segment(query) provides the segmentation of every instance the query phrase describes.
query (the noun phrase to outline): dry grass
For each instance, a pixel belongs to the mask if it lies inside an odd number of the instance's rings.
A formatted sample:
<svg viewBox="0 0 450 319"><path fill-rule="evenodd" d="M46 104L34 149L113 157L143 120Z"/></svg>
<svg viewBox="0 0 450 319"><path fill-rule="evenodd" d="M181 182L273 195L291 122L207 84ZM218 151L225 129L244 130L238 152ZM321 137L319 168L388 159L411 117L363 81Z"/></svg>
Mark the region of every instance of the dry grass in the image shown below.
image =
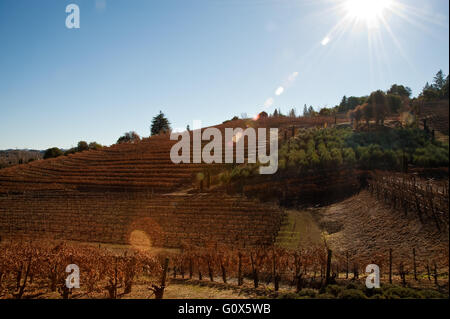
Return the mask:
<svg viewBox="0 0 450 319"><path fill-rule="evenodd" d="M368 193L364 191L360 194L328 207L323 212L321 222L331 224L340 224L342 229L335 233L329 235L329 243L338 250L348 250L356 252L360 255L369 257L373 254L382 251L388 251L391 247L397 255L402 254L406 256L410 255L413 248L416 249L418 258L423 260L427 258L440 257L443 248L449 249L448 231L440 233L433 224L421 224L418 218L411 213L407 216L386 206Z"/></svg>

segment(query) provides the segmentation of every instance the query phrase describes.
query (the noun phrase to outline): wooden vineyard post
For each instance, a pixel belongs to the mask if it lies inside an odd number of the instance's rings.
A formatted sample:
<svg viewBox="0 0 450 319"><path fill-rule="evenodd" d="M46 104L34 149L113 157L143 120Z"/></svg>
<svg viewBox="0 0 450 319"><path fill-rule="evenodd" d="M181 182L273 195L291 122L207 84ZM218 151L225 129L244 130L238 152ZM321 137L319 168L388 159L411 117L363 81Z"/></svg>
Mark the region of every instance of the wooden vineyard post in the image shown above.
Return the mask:
<svg viewBox="0 0 450 319"><path fill-rule="evenodd" d="M435 261L434 263L434 274L433 274L435 285L438 286L438 276L437 265Z"/></svg>
<svg viewBox="0 0 450 319"><path fill-rule="evenodd" d="M417 272L416 257L416 251L414 247L413 250L413 264L414 280L418 281L416 280L418 280L417 276Z"/></svg>
<svg viewBox="0 0 450 319"><path fill-rule="evenodd" d="M330 283L330 279L331 265L332 252L329 248L328 250L326 272L326 280L325 285L328 285Z"/></svg>
<svg viewBox="0 0 450 319"><path fill-rule="evenodd" d="M389 251L389 283L392 284L392 248L390 248Z"/></svg>
<svg viewBox="0 0 450 319"><path fill-rule="evenodd" d="M227 281L227 278L226 269L223 263L221 263L222 279L224 284L225 283L226 285Z"/></svg>
<svg viewBox="0 0 450 319"><path fill-rule="evenodd" d="M214 282L214 274L213 269L212 262L209 258L209 256L207 260L208 271L209 277L211 282Z"/></svg>
<svg viewBox="0 0 450 319"><path fill-rule="evenodd" d="M253 257L253 253L251 252L250 251L250 255L252 270L254 284L254 288L258 288L259 283L258 272L256 268L255 261Z"/></svg>
<svg viewBox="0 0 450 319"><path fill-rule="evenodd" d="M115 261L114 276L113 295L112 293L113 299L115 299L117 298L117 293L118 275L118 257L115 257Z"/></svg>
<svg viewBox="0 0 450 319"><path fill-rule="evenodd" d="M346 255L346 279L348 279L349 275L349 254L347 250Z"/></svg>
<svg viewBox="0 0 450 319"><path fill-rule="evenodd" d="M162 275L161 282L160 286L152 285L151 289L150 287L149 289L153 291L155 295L155 299L163 299L163 296L166 283L167 271L168 273L169 258L166 258L164 262Z"/></svg>
<svg viewBox="0 0 450 319"><path fill-rule="evenodd" d="M238 254L238 286L241 286L243 284L242 271L242 255L240 251Z"/></svg>
<svg viewBox="0 0 450 319"><path fill-rule="evenodd" d="M276 264L276 257L274 248L272 249L273 255L273 270L274 286L274 290L277 291L279 290L279 277L277 273Z"/></svg>
<svg viewBox="0 0 450 319"><path fill-rule="evenodd" d="M190 258L189 261L189 279L192 279L193 275L193 265L192 258Z"/></svg>

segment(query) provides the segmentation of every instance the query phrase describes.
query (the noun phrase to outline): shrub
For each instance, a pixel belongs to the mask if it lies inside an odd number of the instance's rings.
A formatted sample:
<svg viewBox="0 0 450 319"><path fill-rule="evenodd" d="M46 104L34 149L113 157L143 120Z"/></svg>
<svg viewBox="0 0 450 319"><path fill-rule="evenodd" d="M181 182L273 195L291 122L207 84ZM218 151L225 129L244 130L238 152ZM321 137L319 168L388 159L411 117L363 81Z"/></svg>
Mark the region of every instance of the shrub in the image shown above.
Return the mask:
<svg viewBox="0 0 450 319"><path fill-rule="evenodd" d="M422 298L422 295L417 291L413 289L404 287L400 287L394 286L395 287L390 287L384 290L383 289L383 294L386 298L387 299L401 299L403 298L418 299Z"/></svg>
<svg viewBox="0 0 450 319"><path fill-rule="evenodd" d="M278 299L298 299L299 295L295 294L297 293L292 292L288 292L288 293L279 294L278 297Z"/></svg>
<svg viewBox="0 0 450 319"><path fill-rule="evenodd" d="M89 149L89 146L87 142L83 141L79 141L77 147L77 151L80 152L84 151Z"/></svg>
<svg viewBox="0 0 450 319"><path fill-rule="evenodd" d="M322 293L324 294L320 294L315 297L318 299L335 299L337 298L333 295L328 293Z"/></svg>
<svg viewBox="0 0 450 319"><path fill-rule="evenodd" d="M308 288L304 288L306 289L302 289L298 294L300 296L304 297L308 297L312 298L316 297L317 294L315 290Z"/></svg>
<svg viewBox="0 0 450 319"><path fill-rule="evenodd" d="M367 297L372 297L378 295L382 295L383 293L382 289L373 288L369 289L370 288L365 287L364 292Z"/></svg>
<svg viewBox="0 0 450 319"><path fill-rule="evenodd" d="M448 296L437 291L429 289L425 289L418 292L418 293L422 298L427 299L447 299L448 297Z"/></svg>
<svg viewBox="0 0 450 319"><path fill-rule="evenodd" d="M123 143L132 143L140 141L140 136L135 132L133 131L131 131L126 133L117 140L117 142L118 144Z"/></svg>
<svg viewBox="0 0 450 319"><path fill-rule="evenodd" d="M92 150L98 150L102 148L103 146L100 144L96 142L92 142L90 143L89 144L89 149Z"/></svg>
<svg viewBox="0 0 450 319"><path fill-rule="evenodd" d="M429 144L422 148L417 148L413 156L413 162L418 165L424 167L447 166L449 162L449 153L448 148L439 147L433 144Z"/></svg>
<svg viewBox="0 0 450 319"><path fill-rule="evenodd" d="M367 299L366 295L360 290L356 289L344 289L339 296L340 299Z"/></svg>
<svg viewBox="0 0 450 319"><path fill-rule="evenodd" d="M45 159L51 158L55 158L60 156L64 154L63 153L59 148L55 147L54 147L46 150L43 157Z"/></svg>
<svg viewBox="0 0 450 319"><path fill-rule="evenodd" d="M344 288L338 285L328 285L326 288L325 292L335 296L336 298L342 291L343 289Z"/></svg>

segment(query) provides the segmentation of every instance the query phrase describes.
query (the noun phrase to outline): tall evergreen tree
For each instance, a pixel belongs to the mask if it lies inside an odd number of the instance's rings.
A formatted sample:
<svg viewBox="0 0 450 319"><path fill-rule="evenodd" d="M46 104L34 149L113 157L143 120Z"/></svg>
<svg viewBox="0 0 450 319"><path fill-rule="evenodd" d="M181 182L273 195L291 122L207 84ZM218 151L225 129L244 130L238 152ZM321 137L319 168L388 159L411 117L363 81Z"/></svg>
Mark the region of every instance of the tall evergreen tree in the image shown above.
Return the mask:
<svg viewBox="0 0 450 319"><path fill-rule="evenodd" d="M152 119L151 128L151 136L155 135L168 132L170 129L170 123L163 113L160 110L159 114Z"/></svg>
<svg viewBox="0 0 450 319"><path fill-rule="evenodd" d="M348 108L348 101L346 96L344 95L341 101L340 106L340 111L346 111Z"/></svg>
<svg viewBox="0 0 450 319"><path fill-rule="evenodd" d="M308 109L306 104L304 104L303 114L304 118L306 116L308 116Z"/></svg>
<svg viewBox="0 0 450 319"><path fill-rule="evenodd" d="M439 70L436 74L434 78L433 79L433 88L437 90L441 90L444 86L445 82L445 78L442 70Z"/></svg>
<svg viewBox="0 0 450 319"><path fill-rule="evenodd" d="M282 113L280 108L278 108L278 116L284 116Z"/></svg>
<svg viewBox="0 0 450 319"><path fill-rule="evenodd" d="M449 97L449 75L447 75L444 85L441 91L441 93L442 97L448 99Z"/></svg>
<svg viewBox="0 0 450 319"><path fill-rule="evenodd" d="M293 107L289 112L289 117L291 117L295 118L296 116L295 110Z"/></svg>

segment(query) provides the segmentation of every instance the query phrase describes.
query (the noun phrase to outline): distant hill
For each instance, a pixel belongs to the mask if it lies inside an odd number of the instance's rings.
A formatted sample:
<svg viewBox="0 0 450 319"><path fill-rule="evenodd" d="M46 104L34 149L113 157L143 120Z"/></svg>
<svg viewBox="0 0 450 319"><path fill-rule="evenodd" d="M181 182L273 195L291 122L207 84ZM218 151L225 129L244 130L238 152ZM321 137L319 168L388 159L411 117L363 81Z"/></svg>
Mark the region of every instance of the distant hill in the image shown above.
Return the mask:
<svg viewBox="0 0 450 319"><path fill-rule="evenodd" d="M45 151L37 150L23 149L19 150L15 149L10 149L6 150L0 150L0 168L8 167L19 164L26 163L30 162L30 161L42 159Z"/></svg>

